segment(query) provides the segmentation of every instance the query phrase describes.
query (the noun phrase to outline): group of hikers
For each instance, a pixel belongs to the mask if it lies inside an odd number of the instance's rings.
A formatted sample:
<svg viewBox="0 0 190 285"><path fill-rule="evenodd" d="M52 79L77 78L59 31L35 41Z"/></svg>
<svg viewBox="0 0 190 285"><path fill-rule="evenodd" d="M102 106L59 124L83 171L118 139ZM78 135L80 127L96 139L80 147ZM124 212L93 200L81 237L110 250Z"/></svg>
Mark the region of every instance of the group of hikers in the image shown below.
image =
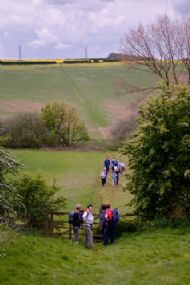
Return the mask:
<svg viewBox="0 0 190 285"><path fill-rule="evenodd" d="M82 227L84 235L84 244L86 248L92 248L93 244L93 237L92 226L94 222L93 209L93 205L91 204L88 205L86 210L83 210L80 204L77 204L74 210L69 215L68 223L72 226L73 232L73 242L78 245L79 231L80 227ZM119 220L118 208L112 209L109 204L103 204L100 209L99 214L99 229L102 235L102 243L105 247L109 242L113 243L115 239L115 233L116 225ZM112 174L111 172L112 186L114 187L118 185L119 181L119 175L123 175L125 168L125 164L122 162L118 162L115 157L110 161L109 157L106 157L103 163L103 168L100 173L101 181L102 186L106 185L108 174L111 168Z"/></svg>
<svg viewBox="0 0 190 285"><path fill-rule="evenodd" d="M93 205L91 204L88 205L86 210L83 210L80 204L77 204L74 211L72 211L69 215L68 223L72 226L73 230L73 242L78 245L79 231L81 225L84 233L84 242L85 248L92 248L93 244L93 237L92 226L94 221L93 210ZM119 216L118 209L113 209L112 211L109 204L105 204L101 206L99 216L99 226L102 236L102 242L103 246L107 246L108 242L113 243L115 239L115 229L116 225L119 220Z"/></svg>
<svg viewBox="0 0 190 285"><path fill-rule="evenodd" d="M117 186L119 182L119 174L123 175L123 174L125 170L125 166L124 162L118 162L116 158L114 157L111 162L108 156L104 161L103 166L103 168L100 173L101 181L102 186L105 186L107 181L107 177L110 169L111 167L112 173L111 172L112 185L113 187Z"/></svg>

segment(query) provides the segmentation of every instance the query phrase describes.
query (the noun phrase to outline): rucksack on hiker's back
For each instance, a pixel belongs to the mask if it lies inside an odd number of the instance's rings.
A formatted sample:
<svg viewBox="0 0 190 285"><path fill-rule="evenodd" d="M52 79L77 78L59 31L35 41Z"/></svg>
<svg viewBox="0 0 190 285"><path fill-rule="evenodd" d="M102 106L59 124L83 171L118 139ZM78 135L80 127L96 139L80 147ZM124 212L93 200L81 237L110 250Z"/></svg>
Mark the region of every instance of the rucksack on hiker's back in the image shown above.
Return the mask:
<svg viewBox="0 0 190 285"><path fill-rule="evenodd" d="M112 221L115 225L119 220L119 213L117 208L116 208L112 210Z"/></svg>
<svg viewBox="0 0 190 285"><path fill-rule="evenodd" d="M106 211L104 210L103 209L100 215L100 228L101 228L106 224L106 220L105 215Z"/></svg>
<svg viewBox="0 0 190 285"><path fill-rule="evenodd" d="M112 211L110 209L106 209L105 217L106 219L107 224L108 223L112 221Z"/></svg>
<svg viewBox="0 0 190 285"><path fill-rule="evenodd" d="M73 211L69 213L68 222L69 224L74 225L78 225L82 224L82 216L83 212L82 211L78 212L77 211Z"/></svg>
<svg viewBox="0 0 190 285"><path fill-rule="evenodd" d="M74 225L74 218L75 214L74 216L75 212L76 211L73 211L69 213L68 219L68 223L72 225L73 223Z"/></svg>

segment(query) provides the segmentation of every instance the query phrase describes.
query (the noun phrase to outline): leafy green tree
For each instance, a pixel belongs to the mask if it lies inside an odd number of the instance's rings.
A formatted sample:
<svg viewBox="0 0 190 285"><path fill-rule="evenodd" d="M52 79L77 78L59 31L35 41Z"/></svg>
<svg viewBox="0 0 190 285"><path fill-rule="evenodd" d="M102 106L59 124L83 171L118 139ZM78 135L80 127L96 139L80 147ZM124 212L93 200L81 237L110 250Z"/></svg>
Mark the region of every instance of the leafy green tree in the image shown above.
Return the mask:
<svg viewBox="0 0 190 285"><path fill-rule="evenodd" d="M66 203L66 199L62 197L55 197L56 193L61 190L55 185L55 183L51 186L47 185L47 184L43 177L39 175L33 177L25 173L23 176L12 182L16 190L17 195L19 195L22 207L16 208L17 214L19 218L25 220L29 226L38 227L42 225L46 216L47 211L52 210L56 210L65 207Z"/></svg>
<svg viewBox="0 0 190 285"><path fill-rule="evenodd" d="M45 123L45 124L49 130L57 135L58 139L60 145L64 146L64 145L68 146L72 145L77 142L81 142L89 140L89 135L88 137L87 131L84 124L81 122L79 117L76 112L75 108L70 105L64 103L60 103L54 102L56 103L48 104L43 108L42 109L42 117Z"/></svg>
<svg viewBox="0 0 190 285"><path fill-rule="evenodd" d="M13 174L13 175L17 173L19 167L21 166L9 152L4 150L5 149L0 148L0 216L2 216L6 218L10 218L14 216L15 214L15 209L14 207L17 203L17 208L19 204L19 198L15 193L14 188L10 182L7 177L7 175Z"/></svg>
<svg viewBox="0 0 190 285"><path fill-rule="evenodd" d="M137 129L130 138L125 143L122 152L127 155L129 162L129 168L127 178L127 188L134 196L133 202L136 208L138 214L145 218L166 217L176 217L174 218L190 217L190 94L188 90L184 88L171 87L173 88L163 88L162 94L155 99L151 99L145 106L140 108L139 112L139 116L137 120Z"/></svg>

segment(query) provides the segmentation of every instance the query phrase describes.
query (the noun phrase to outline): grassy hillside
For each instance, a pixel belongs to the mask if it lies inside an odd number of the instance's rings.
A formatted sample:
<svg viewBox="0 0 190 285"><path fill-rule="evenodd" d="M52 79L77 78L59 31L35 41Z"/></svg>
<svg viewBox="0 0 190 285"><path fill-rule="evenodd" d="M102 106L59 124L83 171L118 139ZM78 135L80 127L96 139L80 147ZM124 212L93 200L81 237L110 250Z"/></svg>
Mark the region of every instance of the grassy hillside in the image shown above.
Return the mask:
<svg viewBox="0 0 190 285"><path fill-rule="evenodd" d="M190 228L176 229L170 229L166 228L156 230L133 233L123 233L122 237L117 238L115 245L105 247L104 249L100 243L95 244L92 250L85 250L81 240L79 245L73 245L71 241L66 240L62 238L57 239L34 236L27 232L23 234L17 234L14 232L1 232L0 241L0 284L5 285L71 285L85 285L89 284L94 285L100 284L123 285L188 285L190 277L189 266L190 253L189 252Z"/></svg>
<svg viewBox="0 0 190 285"><path fill-rule="evenodd" d="M111 127L118 120L127 116L127 113L132 111L129 103L140 100L144 94L134 93L125 95L125 92L121 86L121 82L126 79L132 83L143 87L148 85L152 85L154 78L148 73L130 69L125 67L122 63L104 63L98 64L69 65L67 66L61 65L55 65L47 66L43 65L25 66L0 66L0 117L6 117L16 112L27 111L39 111L44 104L55 101L64 101L72 104L75 106L88 127L91 136L95 138L100 138L107 135L107 128Z"/></svg>

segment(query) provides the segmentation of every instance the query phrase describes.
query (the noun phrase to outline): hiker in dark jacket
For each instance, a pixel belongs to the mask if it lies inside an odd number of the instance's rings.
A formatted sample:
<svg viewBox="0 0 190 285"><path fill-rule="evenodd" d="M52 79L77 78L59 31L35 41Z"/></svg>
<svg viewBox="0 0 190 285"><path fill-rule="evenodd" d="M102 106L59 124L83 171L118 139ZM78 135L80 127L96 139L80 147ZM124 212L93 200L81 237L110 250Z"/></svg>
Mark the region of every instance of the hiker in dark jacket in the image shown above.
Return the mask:
<svg viewBox="0 0 190 285"><path fill-rule="evenodd" d="M118 162L116 158L114 157L112 161L112 170L114 170L114 167L117 166L118 166Z"/></svg>
<svg viewBox="0 0 190 285"><path fill-rule="evenodd" d="M112 213L109 205L102 205L100 216L100 227L103 239L102 243L103 243L104 246L108 244L108 241L112 242L111 237L113 236L111 232L112 230Z"/></svg>
<svg viewBox="0 0 190 285"><path fill-rule="evenodd" d="M116 224L118 223L119 219L119 213L117 208L114 208L112 211L112 219L110 233L110 242L113 243L115 239Z"/></svg>
<svg viewBox="0 0 190 285"><path fill-rule="evenodd" d="M73 230L73 234L74 232L73 238L73 242L76 244L78 244L78 241L79 229L82 222L81 213L81 205L79 204L77 204L73 213L73 224L72 222Z"/></svg>
<svg viewBox="0 0 190 285"><path fill-rule="evenodd" d="M100 230L102 234L102 236L103 236L106 223L105 222L106 207L107 206L103 205L102 206L100 210Z"/></svg>
<svg viewBox="0 0 190 285"><path fill-rule="evenodd" d="M106 176L108 172L109 172L110 166L110 159L107 157L104 161L104 166L106 169Z"/></svg>
<svg viewBox="0 0 190 285"><path fill-rule="evenodd" d="M108 242L113 243L115 239L115 227L119 220L119 216L118 209L116 208L112 210L111 210L110 206L107 206L103 205L101 210L100 217L100 227L103 238L103 244L104 246L108 244Z"/></svg>

